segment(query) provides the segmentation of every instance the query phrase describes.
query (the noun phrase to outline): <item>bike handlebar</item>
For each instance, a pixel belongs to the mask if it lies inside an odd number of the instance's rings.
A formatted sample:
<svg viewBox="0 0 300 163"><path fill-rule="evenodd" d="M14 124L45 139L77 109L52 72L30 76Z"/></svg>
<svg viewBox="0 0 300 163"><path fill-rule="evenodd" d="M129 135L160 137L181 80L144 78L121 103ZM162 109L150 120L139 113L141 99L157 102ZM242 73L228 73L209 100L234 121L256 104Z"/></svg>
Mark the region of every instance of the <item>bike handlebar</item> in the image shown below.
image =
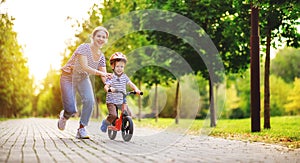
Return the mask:
<svg viewBox="0 0 300 163"><path fill-rule="evenodd" d="M137 94L137 92L133 91L127 93L128 95L131 94ZM140 92L139 95L143 95L143 92Z"/></svg>
<svg viewBox="0 0 300 163"><path fill-rule="evenodd" d="M117 90L112 93L122 93L123 95L123 97L125 97L131 94L137 94L137 92L133 91L132 91L125 93L121 91L120 91ZM143 95L143 92L140 92L139 95Z"/></svg>

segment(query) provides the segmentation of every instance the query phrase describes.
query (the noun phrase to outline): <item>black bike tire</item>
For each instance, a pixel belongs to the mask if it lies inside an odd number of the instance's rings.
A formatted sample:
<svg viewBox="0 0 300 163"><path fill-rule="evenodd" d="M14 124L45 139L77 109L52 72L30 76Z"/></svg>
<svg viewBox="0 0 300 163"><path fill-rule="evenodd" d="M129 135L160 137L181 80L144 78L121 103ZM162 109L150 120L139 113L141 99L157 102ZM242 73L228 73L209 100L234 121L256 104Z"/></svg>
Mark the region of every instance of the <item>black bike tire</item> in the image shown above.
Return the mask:
<svg viewBox="0 0 300 163"><path fill-rule="evenodd" d="M133 135L134 126L132 125L134 125L132 120L131 117L127 116L123 118L121 132L122 130L122 136L123 140L127 142L130 141Z"/></svg>
<svg viewBox="0 0 300 163"><path fill-rule="evenodd" d="M112 140L114 140L116 138L117 132L118 131L115 131L108 129L108 137Z"/></svg>

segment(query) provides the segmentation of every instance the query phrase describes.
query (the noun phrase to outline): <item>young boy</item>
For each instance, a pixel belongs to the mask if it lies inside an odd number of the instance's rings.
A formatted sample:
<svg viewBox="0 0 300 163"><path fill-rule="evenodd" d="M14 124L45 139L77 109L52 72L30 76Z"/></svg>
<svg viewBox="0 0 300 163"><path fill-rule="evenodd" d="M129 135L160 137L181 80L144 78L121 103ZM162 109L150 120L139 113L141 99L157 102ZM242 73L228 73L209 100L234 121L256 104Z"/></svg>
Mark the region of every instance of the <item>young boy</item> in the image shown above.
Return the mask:
<svg viewBox="0 0 300 163"><path fill-rule="evenodd" d="M113 77L111 79L107 79L105 83L104 89L107 93L106 99L106 103L109 113L107 117L107 118L102 121L101 129L102 133L107 131L107 126L113 123L117 118L117 113L116 108L121 108L121 106L123 102L123 95L120 93L113 93L117 91L126 92L126 85L129 85L133 90L139 94L140 94L141 91L137 88L135 84L131 82L127 75L124 73L124 69L127 62L127 59L125 55L120 52L115 52L110 58L110 64L112 69L114 73ZM127 106L127 111L129 115L132 115L130 111Z"/></svg>

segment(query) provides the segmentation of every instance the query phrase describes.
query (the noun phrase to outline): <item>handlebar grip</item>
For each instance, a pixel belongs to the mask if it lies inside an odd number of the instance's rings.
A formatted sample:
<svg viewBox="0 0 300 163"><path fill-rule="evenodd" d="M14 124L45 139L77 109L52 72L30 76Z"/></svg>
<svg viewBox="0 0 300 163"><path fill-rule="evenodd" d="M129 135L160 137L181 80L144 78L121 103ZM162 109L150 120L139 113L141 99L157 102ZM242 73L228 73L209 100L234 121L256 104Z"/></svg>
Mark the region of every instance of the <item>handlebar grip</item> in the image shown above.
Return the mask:
<svg viewBox="0 0 300 163"><path fill-rule="evenodd" d="M137 92L133 91L131 92L128 93L130 94L137 94ZM140 92L139 95L143 95L143 92Z"/></svg>

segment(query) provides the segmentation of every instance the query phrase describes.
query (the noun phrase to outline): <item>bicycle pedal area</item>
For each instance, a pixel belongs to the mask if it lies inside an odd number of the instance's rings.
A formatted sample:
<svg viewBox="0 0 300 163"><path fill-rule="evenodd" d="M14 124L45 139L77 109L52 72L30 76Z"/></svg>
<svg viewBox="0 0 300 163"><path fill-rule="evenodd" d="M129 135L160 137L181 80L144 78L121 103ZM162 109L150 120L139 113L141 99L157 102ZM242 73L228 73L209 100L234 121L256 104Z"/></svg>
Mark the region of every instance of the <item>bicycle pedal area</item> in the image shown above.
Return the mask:
<svg viewBox="0 0 300 163"><path fill-rule="evenodd" d="M114 126L108 126L108 130L117 131L121 130L119 129Z"/></svg>
<svg viewBox="0 0 300 163"><path fill-rule="evenodd" d="M290 163L299 162L300 158L300 149L296 149L292 150L281 146L254 142L248 142L215 138L208 136L181 134L166 131L147 128L141 128L135 127L132 139L128 142L123 141L121 134L118 134L115 140L111 140L107 137L107 133L102 133L99 128L102 122L98 121L91 121L87 129L90 139L75 139L78 125L78 120L69 120L65 130L61 131L57 129L57 119L39 118L28 118L26 119L15 119L0 121L0 162L91 162L186 162L292 162Z"/></svg>

